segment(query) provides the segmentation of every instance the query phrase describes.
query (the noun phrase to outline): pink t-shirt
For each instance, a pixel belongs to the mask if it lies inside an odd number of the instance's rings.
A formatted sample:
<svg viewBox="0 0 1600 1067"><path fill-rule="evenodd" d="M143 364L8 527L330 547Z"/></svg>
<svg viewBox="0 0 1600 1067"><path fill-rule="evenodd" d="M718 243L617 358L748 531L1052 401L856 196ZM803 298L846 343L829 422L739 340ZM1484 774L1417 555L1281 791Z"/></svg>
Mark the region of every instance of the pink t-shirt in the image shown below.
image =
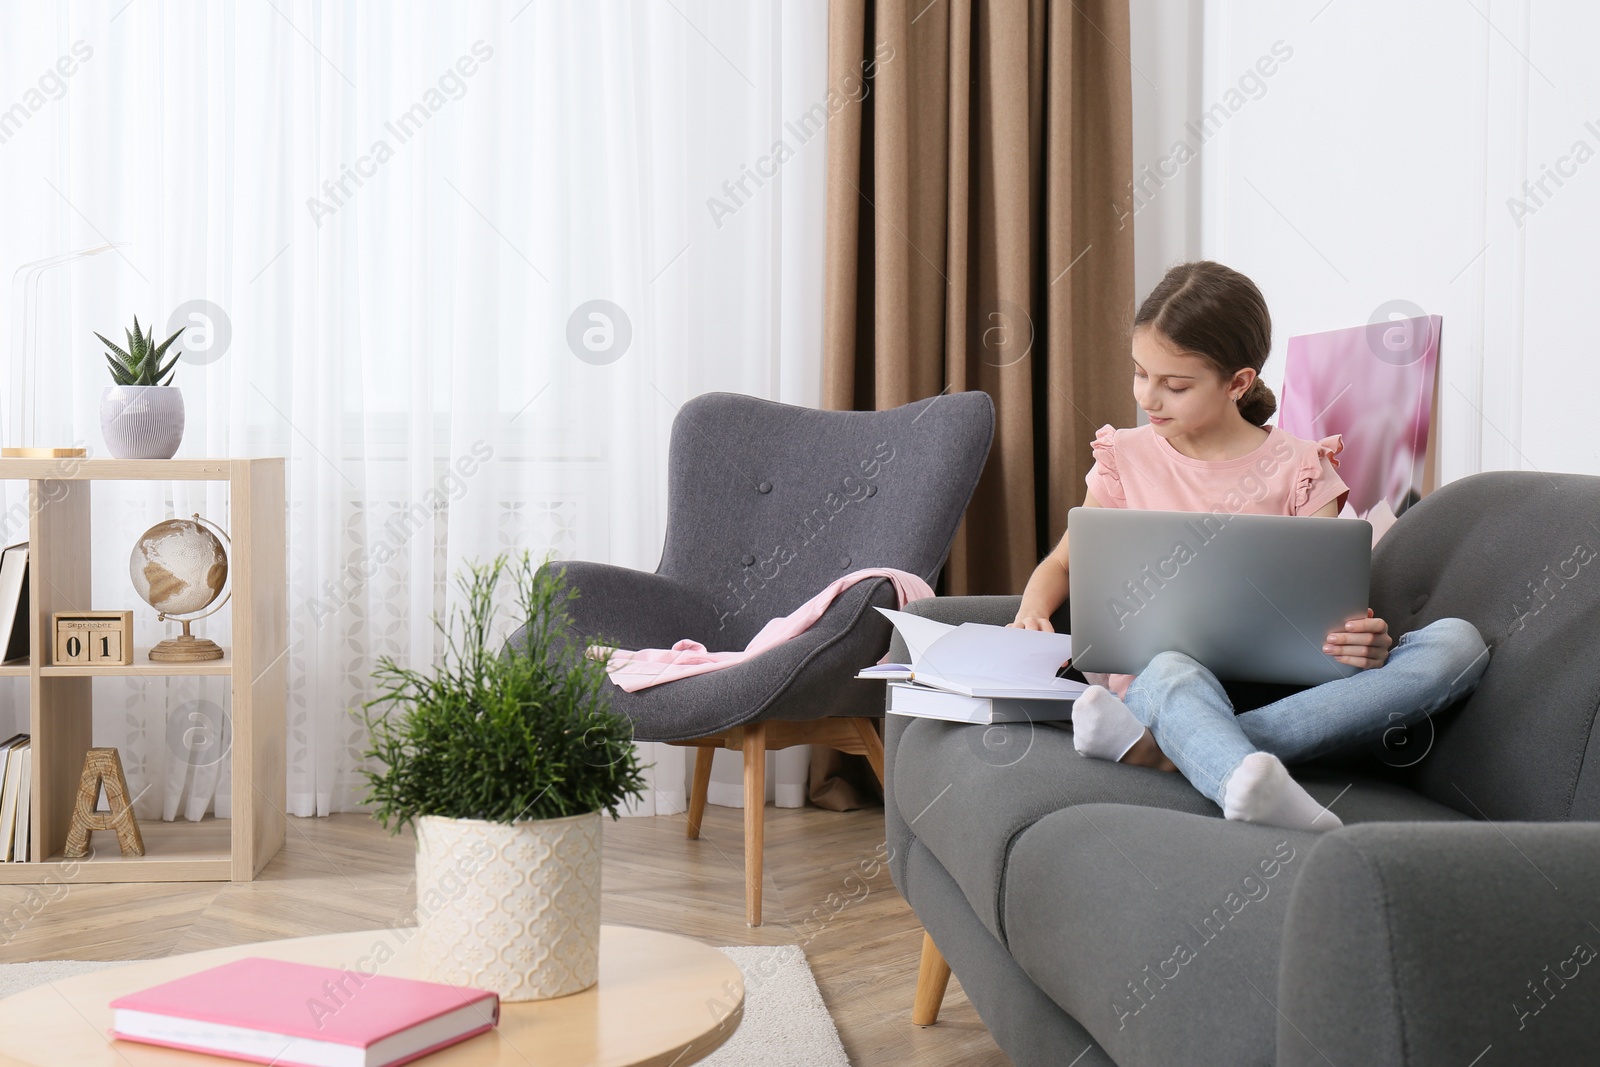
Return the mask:
<svg viewBox="0 0 1600 1067"><path fill-rule="evenodd" d="M1231 460L1197 460L1185 455L1148 425L1118 430L1107 423L1097 431L1091 447L1096 461L1086 477L1087 489L1105 507L1234 514L1311 515L1333 501L1341 510L1350 490L1336 472L1343 439L1338 433L1317 441L1304 440L1270 425L1268 437L1252 452ZM1123 696L1133 676L1086 674L1086 678Z"/></svg>

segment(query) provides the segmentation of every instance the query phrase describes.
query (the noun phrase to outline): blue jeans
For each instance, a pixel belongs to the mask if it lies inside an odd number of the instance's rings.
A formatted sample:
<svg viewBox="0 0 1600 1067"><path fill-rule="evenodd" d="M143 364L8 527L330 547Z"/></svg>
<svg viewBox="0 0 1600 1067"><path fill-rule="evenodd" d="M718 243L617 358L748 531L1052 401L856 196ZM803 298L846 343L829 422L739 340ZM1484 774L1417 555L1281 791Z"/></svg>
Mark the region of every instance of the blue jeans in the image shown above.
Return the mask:
<svg viewBox="0 0 1600 1067"><path fill-rule="evenodd" d="M1227 779L1247 754L1265 750L1287 763L1311 759L1359 741L1380 741L1387 731L1417 723L1473 691L1489 663L1489 651L1474 624L1447 616L1402 636L1391 649L1385 665L1305 689L1263 707L1236 715L1223 686L1208 669L1182 652L1159 653L1130 683L1123 701L1137 719L1151 730L1157 743L1196 789L1221 806Z"/></svg>

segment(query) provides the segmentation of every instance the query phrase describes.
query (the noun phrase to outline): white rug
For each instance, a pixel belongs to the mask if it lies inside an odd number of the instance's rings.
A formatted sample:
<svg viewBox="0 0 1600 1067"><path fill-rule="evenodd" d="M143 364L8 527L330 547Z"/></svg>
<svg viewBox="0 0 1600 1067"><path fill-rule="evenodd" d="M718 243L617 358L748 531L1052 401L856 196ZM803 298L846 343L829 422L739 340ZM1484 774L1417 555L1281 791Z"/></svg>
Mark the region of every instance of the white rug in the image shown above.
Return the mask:
<svg viewBox="0 0 1600 1067"><path fill-rule="evenodd" d="M713 1067L738 1067L757 1063L767 1067L849 1067L849 1062L802 950L798 945L749 947L723 947L719 949L737 964L745 976L746 998L743 1020L729 1041L700 1063Z"/></svg>
<svg viewBox="0 0 1600 1067"><path fill-rule="evenodd" d="M745 1013L740 1026L725 1044L700 1063L709 1067L737 1067L757 1063L769 1067L849 1067L848 1060L803 953L799 946L720 947L743 971L746 987ZM45 961L0 965L0 999L45 983L121 965L115 962Z"/></svg>

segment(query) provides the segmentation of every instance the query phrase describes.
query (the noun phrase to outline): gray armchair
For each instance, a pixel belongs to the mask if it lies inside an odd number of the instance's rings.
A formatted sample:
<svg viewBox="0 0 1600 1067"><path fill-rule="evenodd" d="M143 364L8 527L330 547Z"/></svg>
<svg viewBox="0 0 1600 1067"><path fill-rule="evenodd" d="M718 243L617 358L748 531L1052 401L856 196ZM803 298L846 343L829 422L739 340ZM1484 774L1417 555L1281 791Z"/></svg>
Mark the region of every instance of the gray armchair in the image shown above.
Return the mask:
<svg viewBox="0 0 1600 1067"><path fill-rule="evenodd" d="M684 404L673 424L668 465L668 515L663 556L654 574L594 562L555 562L580 595L568 605L575 636L623 648L666 647L690 637L713 651L741 650L769 620L789 614L838 578L861 568L892 567L935 581L986 461L993 431L993 404L987 393L973 391L935 397L882 412L825 412L728 393L703 394ZM853 673L884 656L892 628L873 606L896 607L894 588L887 578L871 578L847 588L809 631L740 665L632 692L608 686L612 706L635 722L637 740L668 742L697 748L687 837L698 838L715 748L728 747L744 753L747 920L760 925L766 751L798 744L819 744L867 756L882 780L881 686L853 680Z"/></svg>
<svg viewBox="0 0 1600 1067"><path fill-rule="evenodd" d="M997 1041L1016 1064L1136 1065L1589 1064L1600 1058L1592 1023L1600 1014L1600 617L1600 477L1493 471L1454 481L1408 509L1374 550L1370 603L1396 637L1446 615L1472 621L1490 647L1491 661L1475 692L1421 726L1294 769L1298 780L1346 824L1323 835L1231 822L1178 775L1077 757L1068 730L1025 724L989 729L891 716L886 732L889 869L927 931L915 1021L932 1023L951 966ZM1010 622L1019 597L925 599L909 610L948 622Z"/></svg>

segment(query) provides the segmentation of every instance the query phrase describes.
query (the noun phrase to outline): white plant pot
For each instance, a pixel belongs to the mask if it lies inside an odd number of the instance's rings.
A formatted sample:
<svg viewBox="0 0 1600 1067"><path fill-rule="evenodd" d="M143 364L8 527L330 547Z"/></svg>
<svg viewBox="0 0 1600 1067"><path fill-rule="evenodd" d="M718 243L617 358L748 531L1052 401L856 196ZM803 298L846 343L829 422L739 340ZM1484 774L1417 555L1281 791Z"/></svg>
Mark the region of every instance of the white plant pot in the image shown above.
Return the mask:
<svg viewBox="0 0 1600 1067"><path fill-rule="evenodd" d="M600 927L601 813L595 812L566 818L512 824L428 816L417 819L417 902L421 956L432 980L494 991L505 1001L527 1001L563 996L589 988L597 982Z"/></svg>
<svg viewBox="0 0 1600 1067"><path fill-rule="evenodd" d="M185 424L185 411L181 390L172 386L110 386L103 391L100 409L101 426L107 449L113 457L121 459L169 459L175 454L182 440Z"/></svg>

